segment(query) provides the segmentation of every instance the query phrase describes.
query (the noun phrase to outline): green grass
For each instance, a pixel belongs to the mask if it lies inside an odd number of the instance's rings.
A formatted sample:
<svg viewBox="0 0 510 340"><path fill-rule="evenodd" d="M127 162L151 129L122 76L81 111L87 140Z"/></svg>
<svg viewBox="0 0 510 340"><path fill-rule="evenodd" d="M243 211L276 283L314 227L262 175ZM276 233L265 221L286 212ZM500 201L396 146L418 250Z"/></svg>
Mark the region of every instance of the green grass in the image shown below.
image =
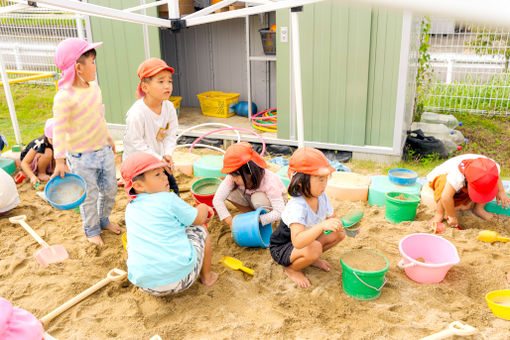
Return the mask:
<svg viewBox="0 0 510 340"><path fill-rule="evenodd" d="M14 84L11 89L23 143L26 145L32 140L43 135L44 124L48 118L52 117L53 98L56 92L55 87L45 86L24 85ZM16 144L14 132L3 88L0 94L0 133L7 137L9 145Z"/></svg>
<svg viewBox="0 0 510 340"><path fill-rule="evenodd" d="M510 112L510 77L496 75L489 81L483 83L475 81L468 77L462 82L453 82L450 84L439 84L431 85L422 96L421 101L425 107L443 108L447 111L475 110L492 114L506 114Z"/></svg>

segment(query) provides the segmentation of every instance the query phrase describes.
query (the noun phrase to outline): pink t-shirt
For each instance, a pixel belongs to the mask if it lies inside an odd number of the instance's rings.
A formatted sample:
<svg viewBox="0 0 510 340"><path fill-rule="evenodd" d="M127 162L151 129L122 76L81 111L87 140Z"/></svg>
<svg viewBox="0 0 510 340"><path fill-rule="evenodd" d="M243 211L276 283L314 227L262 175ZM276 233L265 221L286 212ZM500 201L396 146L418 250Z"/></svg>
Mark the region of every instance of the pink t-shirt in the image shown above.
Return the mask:
<svg viewBox="0 0 510 340"><path fill-rule="evenodd" d="M285 204L283 199L283 195L286 194L287 190L284 185L279 176L269 170L265 169L265 174L258 188L256 189L246 189L245 193L251 195L256 192L264 192L272 204L273 211L267 214L261 215L261 222L264 224L271 223L274 221L279 220ZM229 195L234 189L235 185L232 175L227 175L217 190L213 202L215 208L218 214L219 219L222 220L231 215L230 214L226 206L225 201ZM245 188L242 186L237 187L244 192Z"/></svg>

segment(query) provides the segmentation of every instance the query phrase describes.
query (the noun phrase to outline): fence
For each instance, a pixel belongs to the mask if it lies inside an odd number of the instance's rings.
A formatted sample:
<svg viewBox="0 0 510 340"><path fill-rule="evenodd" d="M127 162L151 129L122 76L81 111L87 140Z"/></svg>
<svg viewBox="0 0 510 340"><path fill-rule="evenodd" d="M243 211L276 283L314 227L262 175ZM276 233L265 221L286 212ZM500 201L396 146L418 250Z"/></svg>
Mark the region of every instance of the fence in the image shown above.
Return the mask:
<svg viewBox="0 0 510 340"><path fill-rule="evenodd" d="M58 71L54 64L53 56L59 42L67 38L73 37L86 38L84 18L78 15L54 10L35 8L0 15L0 51L5 65L9 72L9 79L25 77L27 72L47 72L54 73ZM51 79L39 79L37 83L54 84ZM0 1L0 7L13 4L7 1Z"/></svg>
<svg viewBox="0 0 510 340"><path fill-rule="evenodd" d="M431 20L429 48L431 71L423 96L420 100L424 105L424 111L443 112L462 112L491 115L510 115L510 76L509 71L510 49L510 32L501 29L463 23L459 23L446 19L435 20Z"/></svg>

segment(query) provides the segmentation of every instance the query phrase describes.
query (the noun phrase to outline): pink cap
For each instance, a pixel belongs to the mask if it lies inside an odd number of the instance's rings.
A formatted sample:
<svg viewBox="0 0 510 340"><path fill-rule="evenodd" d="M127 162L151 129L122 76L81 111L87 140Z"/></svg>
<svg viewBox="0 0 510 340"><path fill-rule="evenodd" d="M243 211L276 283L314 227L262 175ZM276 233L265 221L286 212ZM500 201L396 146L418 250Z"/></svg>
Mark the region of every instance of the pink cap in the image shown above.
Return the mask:
<svg viewBox="0 0 510 340"><path fill-rule="evenodd" d="M44 129L44 135L48 138L52 139L53 137L53 136L54 118L51 118L46 121Z"/></svg>
<svg viewBox="0 0 510 340"><path fill-rule="evenodd" d="M55 65L62 71L62 77L58 82L58 88L66 88L72 86L75 76L75 65L80 56L86 52L96 48L102 44L102 42L96 43L89 43L84 40L76 38L69 38L59 43L54 56Z"/></svg>
<svg viewBox="0 0 510 340"><path fill-rule="evenodd" d="M37 318L27 311L19 308L13 307L9 301L0 297L0 339L7 340L15 340L19 339L30 340L41 340L43 337L43 327Z"/></svg>

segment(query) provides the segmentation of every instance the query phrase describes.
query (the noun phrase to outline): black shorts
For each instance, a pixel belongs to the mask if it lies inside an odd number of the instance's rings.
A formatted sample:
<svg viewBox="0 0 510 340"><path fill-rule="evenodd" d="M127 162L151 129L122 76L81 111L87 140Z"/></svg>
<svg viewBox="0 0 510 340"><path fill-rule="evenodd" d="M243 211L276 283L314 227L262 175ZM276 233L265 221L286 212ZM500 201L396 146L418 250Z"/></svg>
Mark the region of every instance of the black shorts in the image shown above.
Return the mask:
<svg viewBox="0 0 510 340"><path fill-rule="evenodd" d="M270 253L273 259L279 264L286 267L291 265L291 261L290 260L291 254L294 248L292 242L288 242L288 243L280 245L270 245Z"/></svg>

